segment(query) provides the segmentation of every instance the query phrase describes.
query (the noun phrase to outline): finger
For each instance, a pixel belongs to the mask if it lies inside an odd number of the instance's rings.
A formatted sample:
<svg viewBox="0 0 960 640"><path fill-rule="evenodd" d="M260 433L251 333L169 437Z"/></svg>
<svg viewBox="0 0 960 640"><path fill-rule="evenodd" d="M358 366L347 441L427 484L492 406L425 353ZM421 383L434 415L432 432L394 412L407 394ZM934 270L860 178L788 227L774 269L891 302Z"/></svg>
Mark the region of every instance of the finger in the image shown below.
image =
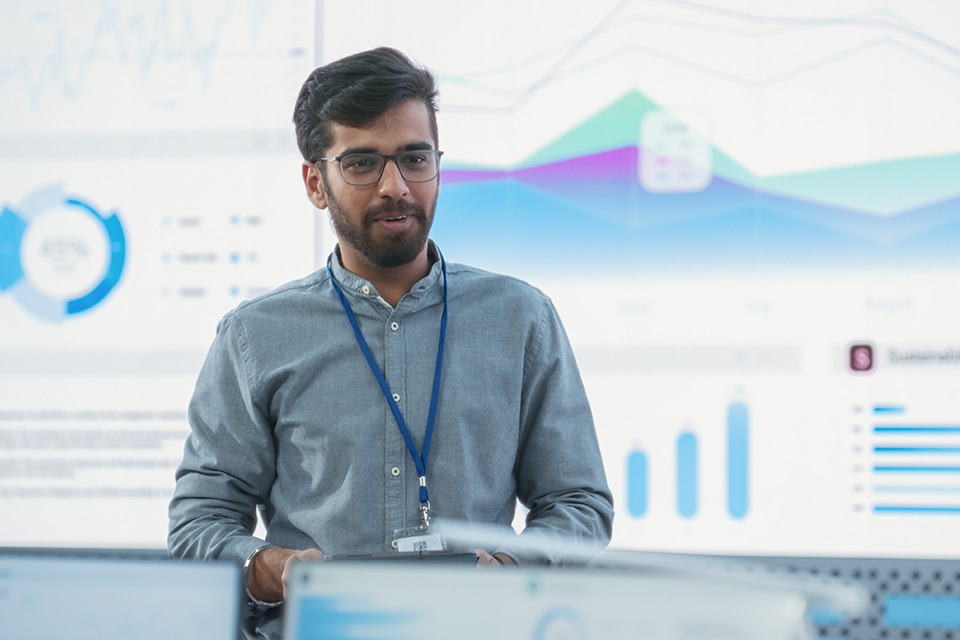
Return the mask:
<svg viewBox="0 0 960 640"><path fill-rule="evenodd" d="M324 554L318 549L306 549L296 554L295 556L297 560L310 561L323 561L325 558Z"/></svg>
<svg viewBox="0 0 960 640"><path fill-rule="evenodd" d="M481 566L499 566L500 562L485 550L476 548L475 553L477 557L477 564Z"/></svg>

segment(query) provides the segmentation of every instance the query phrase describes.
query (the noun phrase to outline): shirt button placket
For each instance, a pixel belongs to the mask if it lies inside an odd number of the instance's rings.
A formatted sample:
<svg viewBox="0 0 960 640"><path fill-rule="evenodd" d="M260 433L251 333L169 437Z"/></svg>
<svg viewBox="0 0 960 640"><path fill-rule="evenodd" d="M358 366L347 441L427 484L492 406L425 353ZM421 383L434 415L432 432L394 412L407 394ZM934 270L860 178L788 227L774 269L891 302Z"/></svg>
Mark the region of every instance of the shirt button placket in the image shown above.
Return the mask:
<svg viewBox="0 0 960 640"><path fill-rule="evenodd" d="M404 480L403 465L397 463L401 457L410 455L391 412L388 409L387 440L386 460L390 461L386 469L386 496L388 502L386 506L387 531L391 533L404 528L408 519L407 488ZM402 322L391 318L382 325L384 340L383 374L392 387L399 383L400 387L391 390L392 400L398 404L402 414L404 409L401 403L405 398L405 390L402 385L406 377L403 339Z"/></svg>

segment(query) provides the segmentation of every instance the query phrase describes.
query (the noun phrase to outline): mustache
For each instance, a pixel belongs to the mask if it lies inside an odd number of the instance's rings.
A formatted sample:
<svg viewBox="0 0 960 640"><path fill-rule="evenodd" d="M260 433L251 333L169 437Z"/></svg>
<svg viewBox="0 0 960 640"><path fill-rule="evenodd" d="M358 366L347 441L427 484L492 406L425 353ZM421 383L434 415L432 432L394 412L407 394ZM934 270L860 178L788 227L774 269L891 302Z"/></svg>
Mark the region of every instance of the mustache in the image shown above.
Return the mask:
<svg viewBox="0 0 960 640"><path fill-rule="evenodd" d="M411 216L423 219L426 217L425 210L421 207L406 201L401 200L394 202L385 202L378 206L365 211L362 222L366 225L370 225L380 219L404 216Z"/></svg>

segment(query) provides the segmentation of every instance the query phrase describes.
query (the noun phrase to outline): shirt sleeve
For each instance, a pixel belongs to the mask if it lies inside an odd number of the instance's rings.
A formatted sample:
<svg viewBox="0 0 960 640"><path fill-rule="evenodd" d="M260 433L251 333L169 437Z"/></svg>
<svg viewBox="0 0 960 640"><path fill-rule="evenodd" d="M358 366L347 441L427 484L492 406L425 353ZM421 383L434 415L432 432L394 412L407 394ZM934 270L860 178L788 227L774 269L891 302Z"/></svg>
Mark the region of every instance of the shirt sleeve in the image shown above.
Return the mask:
<svg viewBox="0 0 960 640"><path fill-rule="evenodd" d="M256 506L266 503L275 475L275 455L271 424L267 414L258 404L243 326L229 313L218 325L216 337L200 373L188 412L191 431L185 444L183 459L176 473L176 486L169 508L168 549L173 557L189 559L225 559L241 562L264 542L252 535L256 525Z"/></svg>
<svg viewBox="0 0 960 640"><path fill-rule="evenodd" d="M582 560L569 558L563 551L550 551L564 546L577 545L597 551L608 544L612 534L613 500L606 479L592 415L572 349L555 308L548 299L544 299L535 330L529 341L524 363L519 450L515 469L518 499L529 509L525 528L520 537L524 543L535 542L540 551L531 551L528 544L517 545L513 550L509 542L499 549L522 563L548 563L561 565Z"/></svg>

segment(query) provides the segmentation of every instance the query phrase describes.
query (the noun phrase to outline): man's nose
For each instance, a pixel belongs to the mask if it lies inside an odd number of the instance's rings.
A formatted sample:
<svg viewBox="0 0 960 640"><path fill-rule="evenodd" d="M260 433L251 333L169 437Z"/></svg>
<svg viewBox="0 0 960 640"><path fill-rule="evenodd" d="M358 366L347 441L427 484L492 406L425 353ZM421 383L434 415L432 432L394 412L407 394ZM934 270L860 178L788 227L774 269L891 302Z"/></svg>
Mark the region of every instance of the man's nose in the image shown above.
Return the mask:
<svg viewBox="0 0 960 640"><path fill-rule="evenodd" d="M385 163L379 184L380 186L380 194L383 196L388 196L394 199L398 199L408 194L409 190L408 186L399 169L399 167L394 159L388 159Z"/></svg>

